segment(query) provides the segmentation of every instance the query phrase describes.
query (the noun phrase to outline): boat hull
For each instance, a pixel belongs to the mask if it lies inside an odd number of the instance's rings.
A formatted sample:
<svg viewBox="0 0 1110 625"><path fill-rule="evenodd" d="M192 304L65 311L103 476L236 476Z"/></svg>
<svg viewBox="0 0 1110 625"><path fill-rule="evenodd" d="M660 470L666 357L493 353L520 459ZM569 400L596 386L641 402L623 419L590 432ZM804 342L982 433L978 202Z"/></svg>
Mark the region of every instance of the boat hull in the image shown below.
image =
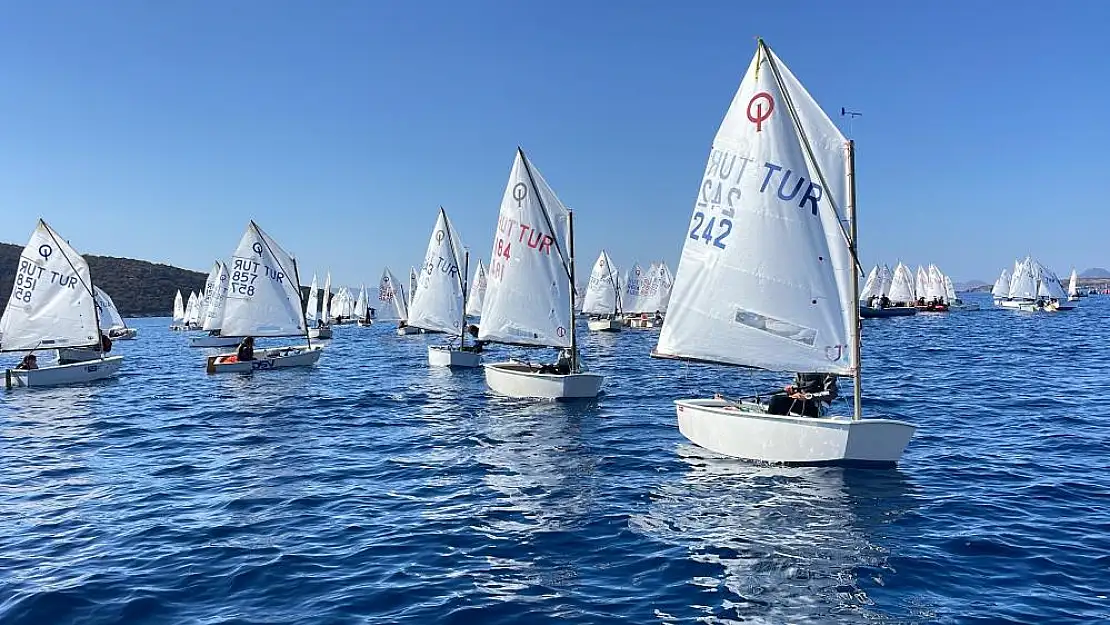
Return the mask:
<svg viewBox="0 0 1110 625"><path fill-rule="evenodd" d="M112 341L125 340L134 340L137 336L138 330L134 328L120 328L116 329L109 330L109 337Z"/></svg>
<svg viewBox="0 0 1110 625"><path fill-rule="evenodd" d="M440 367L463 368L475 368L481 366L481 354L471 351L466 351L443 346L428 346L428 361L430 366Z"/></svg>
<svg viewBox="0 0 1110 625"><path fill-rule="evenodd" d="M31 370L10 369L5 371L5 385L7 389L22 387L45 387L80 384L116 376L122 364L123 357L119 355L82 361L64 365L47 366Z"/></svg>
<svg viewBox="0 0 1110 625"><path fill-rule="evenodd" d="M586 372L574 374L557 374L539 373L535 367L522 363L511 361L483 365L487 384L491 390L498 394L513 397L528 397L548 399L568 399L591 398L598 396L604 377L598 374Z"/></svg>
<svg viewBox="0 0 1110 625"><path fill-rule="evenodd" d="M198 337L194 337L190 339L190 347L199 348L216 348L236 346L242 341L242 337L212 336L202 336Z"/></svg>
<svg viewBox="0 0 1110 625"><path fill-rule="evenodd" d="M588 327L590 331L607 332L620 332L623 328L623 322L619 319L613 318L615 319L590 319L588 322Z"/></svg>
<svg viewBox="0 0 1110 625"><path fill-rule="evenodd" d="M308 332L309 338L313 339L328 340L333 338L333 334L332 327L309 328Z"/></svg>
<svg viewBox="0 0 1110 625"><path fill-rule="evenodd" d="M859 306L861 318L881 318L907 316L911 316L917 314L917 308L905 306L899 307L878 308L867 306Z"/></svg>
<svg viewBox="0 0 1110 625"><path fill-rule="evenodd" d="M896 465L916 429L913 425L901 421L881 419L852 420L846 417L810 417L769 415L745 404L738 408L734 403L721 399L687 399L675 401L680 432L693 443L710 450L730 457L768 463L798 465L833 465L891 467Z"/></svg>
<svg viewBox="0 0 1110 625"><path fill-rule="evenodd" d="M637 317L629 319L629 327L635 329L649 329L657 326L652 318L646 319Z"/></svg>
<svg viewBox="0 0 1110 625"><path fill-rule="evenodd" d="M209 356L207 360L207 370L208 374L227 373L245 373L295 367L311 366L317 364L322 352L322 347L317 345L310 346L293 346L256 350L254 360L248 361L239 361L233 358L235 354L223 354L216 356Z"/></svg>
<svg viewBox="0 0 1110 625"><path fill-rule="evenodd" d="M399 336L403 336L417 334L421 333L423 331L421 329L411 326L398 327L395 333Z"/></svg>

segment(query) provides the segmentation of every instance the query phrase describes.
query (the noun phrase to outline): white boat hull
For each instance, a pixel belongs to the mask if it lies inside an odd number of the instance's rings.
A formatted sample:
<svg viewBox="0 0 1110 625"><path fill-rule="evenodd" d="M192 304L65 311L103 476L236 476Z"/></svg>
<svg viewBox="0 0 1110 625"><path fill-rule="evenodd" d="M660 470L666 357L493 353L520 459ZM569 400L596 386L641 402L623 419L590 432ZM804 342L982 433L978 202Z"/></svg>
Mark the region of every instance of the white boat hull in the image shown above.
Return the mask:
<svg viewBox="0 0 1110 625"><path fill-rule="evenodd" d="M598 374L586 372L574 374L558 374L538 373L537 368L523 363L511 361L484 365L486 384L496 393L512 397L529 397L551 399L592 398L598 396L604 377Z"/></svg>
<svg viewBox="0 0 1110 625"><path fill-rule="evenodd" d="M223 360L236 354L225 354L207 357L207 370L208 374L223 373L247 373L274 369L309 366L315 365L319 359L322 352L322 347L317 345L310 346L293 346L256 350L254 360L248 361L242 361L234 360L230 362Z"/></svg>
<svg viewBox="0 0 1110 625"><path fill-rule="evenodd" d="M699 446L730 457L777 464L816 465L825 464L885 467L896 466L916 427L903 421L881 419L853 420L847 417L810 417L769 415L745 403L738 409L734 403L721 399L689 399L675 401L680 433Z"/></svg>
<svg viewBox="0 0 1110 625"><path fill-rule="evenodd" d="M656 324L652 318L632 318L629 322L629 327L636 329L647 329L655 327Z"/></svg>
<svg viewBox="0 0 1110 625"><path fill-rule="evenodd" d="M423 331L421 329L411 326L405 326L397 328L396 332L398 336L403 336L417 334L421 333Z"/></svg>
<svg viewBox="0 0 1110 625"><path fill-rule="evenodd" d="M199 336L190 339L190 347L199 348L215 348L236 346L242 341L242 337L210 336Z"/></svg>
<svg viewBox="0 0 1110 625"><path fill-rule="evenodd" d="M80 384L115 376L121 367L123 357L117 355L63 365L47 366L31 370L10 369L5 371L5 384L8 389L20 387L44 387Z"/></svg>
<svg viewBox="0 0 1110 625"><path fill-rule="evenodd" d="M588 327L590 331L609 332L618 332L622 330L624 323L619 319L613 318L615 319L590 319L588 322Z"/></svg>
<svg viewBox="0 0 1110 625"><path fill-rule="evenodd" d="M333 338L333 332L331 327L322 327L320 328L310 328L308 331L309 338L314 339L327 340Z"/></svg>
<svg viewBox="0 0 1110 625"><path fill-rule="evenodd" d="M481 366L481 354L471 351L465 351L444 346L428 346L428 361L430 366L461 368L474 368Z"/></svg>

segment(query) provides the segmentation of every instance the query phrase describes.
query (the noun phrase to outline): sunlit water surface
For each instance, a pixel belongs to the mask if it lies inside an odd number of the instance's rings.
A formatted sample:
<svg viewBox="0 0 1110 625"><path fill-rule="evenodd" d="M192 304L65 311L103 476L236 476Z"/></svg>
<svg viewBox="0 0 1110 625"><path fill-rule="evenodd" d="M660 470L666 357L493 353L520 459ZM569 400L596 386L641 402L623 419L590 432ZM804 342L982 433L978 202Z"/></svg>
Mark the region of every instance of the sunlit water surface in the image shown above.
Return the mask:
<svg viewBox="0 0 1110 625"><path fill-rule="evenodd" d="M0 405L0 622L5 624L110 623L596 623L618 618L637 623L1089 623L1110 620L1110 357L1106 329L1110 298L1090 298L1074 313L1037 315L998 311L865 321L865 411L908 419L920 426L897 471L759 467L717 457L686 442L676 429L672 399L721 391L738 395L783 384L789 376L648 359L655 330L583 337L588 365L606 375L605 394L590 403L553 403L499 398L488 394L480 371L449 372L426 367L425 346L437 337L396 337L388 325L338 327L317 368L250 375L205 376L201 355L161 319L136 320L140 340L116 343L126 362L120 379L86 387L7 393Z"/></svg>

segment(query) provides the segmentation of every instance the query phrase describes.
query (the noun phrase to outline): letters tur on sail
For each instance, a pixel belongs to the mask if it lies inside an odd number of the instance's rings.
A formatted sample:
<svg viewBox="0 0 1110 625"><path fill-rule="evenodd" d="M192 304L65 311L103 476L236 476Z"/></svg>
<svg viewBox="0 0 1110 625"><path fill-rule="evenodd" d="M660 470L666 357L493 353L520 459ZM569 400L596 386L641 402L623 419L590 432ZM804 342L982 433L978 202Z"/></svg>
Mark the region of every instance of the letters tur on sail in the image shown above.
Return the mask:
<svg viewBox="0 0 1110 625"><path fill-rule="evenodd" d="M43 221L39 220L29 242L21 253L11 296L0 321L0 351L28 350L46 348L85 346L98 344L99 334L90 271L84 259Z"/></svg>
<svg viewBox="0 0 1110 625"><path fill-rule="evenodd" d="M471 316L480 317L481 315L488 283L486 273L486 269L483 261L479 258L474 277L469 286L466 307L466 314Z"/></svg>
<svg viewBox="0 0 1110 625"><path fill-rule="evenodd" d="M456 232L444 210L441 208L427 248L425 259L417 280L418 285L409 310L409 325L427 330L456 334L462 331L461 325L464 312L463 277L463 249Z"/></svg>
<svg viewBox="0 0 1110 625"><path fill-rule="evenodd" d="M615 314L620 311L619 274L619 270L613 263L607 252L603 250L600 254L592 269L585 295L582 308L583 312L587 314L600 315Z"/></svg>
<svg viewBox="0 0 1110 625"><path fill-rule="evenodd" d="M853 262L845 230L847 195L847 141L784 64L761 42L716 136L688 229L667 316L656 351L658 355L733 364L772 370L850 373L857 362L851 348Z"/></svg>
<svg viewBox="0 0 1110 625"><path fill-rule="evenodd" d="M571 342L571 291L568 256L569 212L519 148L502 200L487 277L488 282L478 339L506 343L541 346L569 347Z"/></svg>
<svg viewBox="0 0 1110 625"><path fill-rule="evenodd" d="M229 336L295 336L304 334L303 314L300 305L299 287L295 284L293 259L252 221L248 226L231 260L228 293L221 328L222 334Z"/></svg>

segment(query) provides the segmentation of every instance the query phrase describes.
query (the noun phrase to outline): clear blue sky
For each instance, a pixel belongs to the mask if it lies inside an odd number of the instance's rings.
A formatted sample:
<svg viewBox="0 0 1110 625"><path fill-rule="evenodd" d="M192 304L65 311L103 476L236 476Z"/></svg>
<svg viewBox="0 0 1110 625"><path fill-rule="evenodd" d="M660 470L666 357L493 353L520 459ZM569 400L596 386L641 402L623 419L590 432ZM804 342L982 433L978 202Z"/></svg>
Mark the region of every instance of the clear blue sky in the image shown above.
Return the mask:
<svg viewBox="0 0 1110 625"><path fill-rule="evenodd" d="M330 0L325 2L244 0L187 2L50 0L3 4L0 18L0 241L24 243L37 216L43 216L81 251L154 260L204 270L214 258L228 256L251 217L300 258L303 275L330 267L339 283L375 283L385 263L399 271L421 261L438 205L444 205L473 254L488 258L499 204L516 145L522 145L566 204L575 209L582 272L605 245L620 265L662 257L677 263L712 137L753 54L756 34L765 38L829 112L844 106L864 112L851 133L858 139L862 261L936 262L957 279L992 279L1017 256L1032 253L1062 274L1072 267L1107 266L1107 150L1110 145L1110 2L737 2L615 1L501 2Z"/></svg>

